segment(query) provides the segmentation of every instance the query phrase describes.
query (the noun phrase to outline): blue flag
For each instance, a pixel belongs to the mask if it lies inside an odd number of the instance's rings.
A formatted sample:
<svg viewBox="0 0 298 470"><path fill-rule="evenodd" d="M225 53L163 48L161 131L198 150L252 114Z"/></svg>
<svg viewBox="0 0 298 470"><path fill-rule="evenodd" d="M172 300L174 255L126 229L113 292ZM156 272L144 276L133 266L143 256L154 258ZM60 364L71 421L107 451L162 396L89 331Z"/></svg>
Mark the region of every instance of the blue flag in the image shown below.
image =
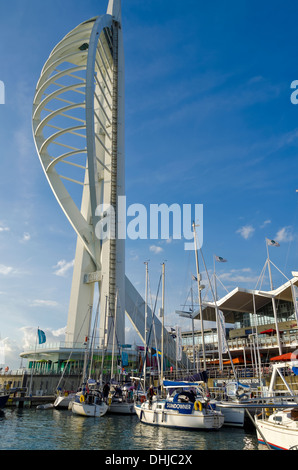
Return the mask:
<svg viewBox="0 0 298 470"><path fill-rule="evenodd" d="M128 356L127 352L122 352L122 367L125 367L129 365L128 362Z"/></svg>
<svg viewBox="0 0 298 470"><path fill-rule="evenodd" d="M38 330L38 336L39 344L42 344L46 342L46 336L44 332L45 331L43 331L39 329Z"/></svg>

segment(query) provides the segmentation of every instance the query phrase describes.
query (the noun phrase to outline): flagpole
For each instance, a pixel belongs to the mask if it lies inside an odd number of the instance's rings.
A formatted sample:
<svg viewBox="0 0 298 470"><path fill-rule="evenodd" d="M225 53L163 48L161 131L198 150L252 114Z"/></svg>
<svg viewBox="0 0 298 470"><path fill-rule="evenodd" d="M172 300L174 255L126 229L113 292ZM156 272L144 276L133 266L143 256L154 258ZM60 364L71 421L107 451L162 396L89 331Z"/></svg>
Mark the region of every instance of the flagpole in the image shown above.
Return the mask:
<svg viewBox="0 0 298 470"><path fill-rule="evenodd" d="M222 351L221 331L219 327L218 311L217 300L217 287L216 274L216 270L215 266L216 260L215 255L213 255L214 265L214 283L215 287L216 311L216 323L217 327L218 345L218 350L219 360L220 370L223 370Z"/></svg>
<svg viewBox="0 0 298 470"><path fill-rule="evenodd" d="M275 299L274 294L272 297L272 303L274 315L276 330L277 339L278 343L279 353L281 356L282 352L282 348L280 338L279 330L278 326L277 313ZM270 284L271 291L273 291L273 286L271 268L269 255L268 240L266 239L267 256L268 272L269 272Z"/></svg>
<svg viewBox="0 0 298 470"><path fill-rule="evenodd" d="M38 333L39 327L37 328L35 344L34 357L34 362L33 360L34 368L33 366L33 365L32 365L30 381L29 394L29 396L31 396L32 390L32 385L33 373L35 366L35 358L36 354L37 344Z"/></svg>
<svg viewBox="0 0 298 470"><path fill-rule="evenodd" d="M235 380L237 380L237 376L232 359L230 351L228 346L228 342L226 341L225 334L225 328L222 322L222 319L220 319L220 322L222 326L223 333L223 337L225 340L225 345L228 353L232 368L234 374ZM216 300L214 291L209 277L208 272L204 258L201 250L200 249L204 265L208 280L215 306L216 304L217 306L217 302Z"/></svg>
<svg viewBox="0 0 298 470"><path fill-rule="evenodd" d="M273 290L273 285L271 269L269 254L268 242L266 238L267 257L267 261L268 269L269 273L270 285L271 290Z"/></svg>
<svg viewBox="0 0 298 470"><path fill-rule="evenodd" d="M253 292L253 302L254 318L255 328L256 340L257 354L258 362L257 367L259 375L260 382L260 386L262 387L262 383L261 376L262 378L261 362L260 351L258 337L257 318L256 304L255 301L255 295Z"/></svg>

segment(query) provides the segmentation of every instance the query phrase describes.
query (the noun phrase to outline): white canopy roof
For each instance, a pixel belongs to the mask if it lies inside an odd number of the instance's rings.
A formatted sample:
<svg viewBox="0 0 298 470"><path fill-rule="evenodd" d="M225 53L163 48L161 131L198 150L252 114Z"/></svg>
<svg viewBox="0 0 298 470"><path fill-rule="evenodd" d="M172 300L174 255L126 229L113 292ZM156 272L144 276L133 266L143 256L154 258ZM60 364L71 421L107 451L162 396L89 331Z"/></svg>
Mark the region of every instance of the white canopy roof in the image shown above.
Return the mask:
<svg viewBox="0 0 298 470"><path fill-rule="evenodd" d="M293 278L277 288L271 291L251 290L238 287L217 301L217 308L225 313L225 321L233 323L234 321L234 312L250 313L254 313L254 302L255 306L256 312L272 301L272 298L293 302L292 289L292 285L298 285L298 277L293 277ZM215 302L204 302L203 307L203 320L215 321ZM199 310L196 313L195 319L199 319Z"/></svg>

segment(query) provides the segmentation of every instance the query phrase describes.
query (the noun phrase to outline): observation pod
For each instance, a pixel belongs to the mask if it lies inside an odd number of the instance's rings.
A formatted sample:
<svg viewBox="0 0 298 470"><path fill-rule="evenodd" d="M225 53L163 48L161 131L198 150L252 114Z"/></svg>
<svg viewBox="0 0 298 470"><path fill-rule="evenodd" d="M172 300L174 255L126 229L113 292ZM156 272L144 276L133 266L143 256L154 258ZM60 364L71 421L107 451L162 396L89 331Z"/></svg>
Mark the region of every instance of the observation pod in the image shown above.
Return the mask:
<svg viewBox="0 0 298 470"><path fill-rule="evenodd" d="M65 343L79 348L83 346L85 338L89 334L96 283L98 284L100 317L99 330L99 347L111 349L114 325L118 344L124 344L125 286L125 215L118 207L118 198L125 195L124 156L124 60L120 0L110 0L106 14L83 22L65 36L52 51L43 68L37 84L33 105L33 133L39 158L48 182L57 200L77 235L77 241Z"/></svg>

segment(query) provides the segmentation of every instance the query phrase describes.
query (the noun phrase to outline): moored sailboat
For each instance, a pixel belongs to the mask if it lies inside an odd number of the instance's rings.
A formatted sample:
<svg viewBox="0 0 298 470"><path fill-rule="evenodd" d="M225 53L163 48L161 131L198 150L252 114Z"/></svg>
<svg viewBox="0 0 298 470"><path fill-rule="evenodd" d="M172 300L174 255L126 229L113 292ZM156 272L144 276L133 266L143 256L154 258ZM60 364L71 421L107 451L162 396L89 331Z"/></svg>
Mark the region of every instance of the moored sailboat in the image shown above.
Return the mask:
<svg viewBox="0 0 298 470"><path fill-rule="evenodd" d="M199 383L191 382L178 382L164 381L163 386L169 393L165 399L161 398L153 397L152 401L149 399L140 404L135 404L135 409L138 417L142 423L160 426L198 430L213 430L220 429L224 423L224 417L222 413L213 409L209 406L208 401L203 401L200 392L198 392Z"/></svg>
<svg viewBox="0 0 298 470"><path fill-rule="evenodd" d="M108 413L117 414L133 415L135 414L133 390L133 387L126 386L122 387L118 386L114 390L110 391L108 399Z"/></svg>
<svg viewBox="0 0 298 470"><path fill-rule="evenodd" d="M283 402L287 405L277 403L282 399L278 396L272 400L274 404L272 409L272 404L260 414L255 416L255 420L258 442L272 448L286 450L298 450L298 399L284 377L283 370L291 369L296 376L298 371L295 362L290 363L280 363L274 365L269 390L272 394L275 381L278 374L282 379L289 393L289 397L282 397Z"/></svg>
<svg viewBox="0 0 298 470"><path fill-rule="evenodd" d="M108 406L103 399L100 391L95 387L89 387L91 388L77 393L75 399L72 403L72 412L77 415L88 417L101 417L105 415L108 410Z"/></svg>
<svg viewBox="0 0 298 470"><path fill-rule="evenodd" d="M255 417L256 427L257 425L257 436L259 444L267 444L272 448L284 450L298 450L298 408L291 408L289 409L276 410L267 417Z"/></svg>

